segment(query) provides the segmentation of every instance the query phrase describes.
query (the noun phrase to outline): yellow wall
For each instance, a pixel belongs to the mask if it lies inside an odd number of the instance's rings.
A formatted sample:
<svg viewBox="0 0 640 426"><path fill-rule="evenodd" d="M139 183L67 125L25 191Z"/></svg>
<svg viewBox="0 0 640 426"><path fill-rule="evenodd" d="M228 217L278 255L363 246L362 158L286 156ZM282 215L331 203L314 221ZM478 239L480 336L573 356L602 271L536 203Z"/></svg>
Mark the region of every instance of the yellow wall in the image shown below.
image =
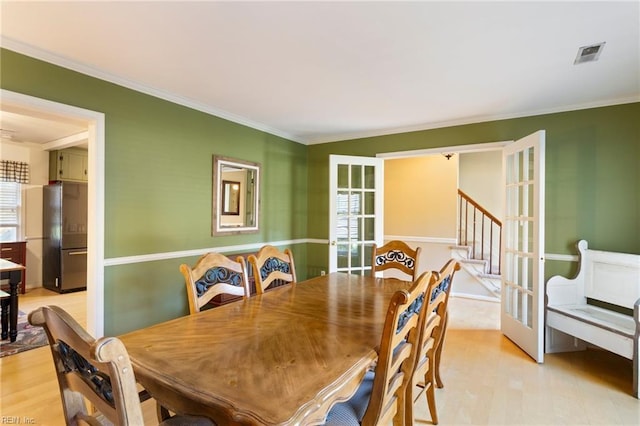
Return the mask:
<svg viewBox="0 0 640 426"><path fill-rule="evenodd" d="M443 155L432 155L423 157L385 160L385 196L384 223L385 235L439 238L455 238L456 234L457 167L458 163L458 155L448 160Z"/></svg>

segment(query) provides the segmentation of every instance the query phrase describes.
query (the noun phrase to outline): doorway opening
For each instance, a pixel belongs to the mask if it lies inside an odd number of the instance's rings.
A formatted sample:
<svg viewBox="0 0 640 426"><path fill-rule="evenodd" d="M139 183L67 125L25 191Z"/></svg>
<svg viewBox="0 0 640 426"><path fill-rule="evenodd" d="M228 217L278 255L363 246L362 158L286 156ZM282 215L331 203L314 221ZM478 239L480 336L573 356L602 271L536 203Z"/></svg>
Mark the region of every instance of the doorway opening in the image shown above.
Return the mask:
<svg viewBox="0 0 640 426"><path fill-rule="evenodd" d="M453 151L465 152L490 149L502 149L501 173L503 185L502 194L504 209L502 240L500 251L500 262L503 266L500 289L500 328L503 334L515 343L538 363L543 363L544 293L544 234L545 130L541 130L515 141L459 147L446 147L437 149L378 155L383 158L403 158L432 153L442 153L447 154Z"/></svg>
<svg viewBox="0 0 640 426"><path fill-rule="evenodd" d="M459 188L479 198L478 201L491 212L501 217L503 208L502 193L502 148L512 141L491 143L381 154L377 156L385 159L385 219L384 230L385 240L400 239L413 246L422 248L420 263L422 270L438 270L451 258L466 259L467 249L458 246L459 224L458 216L460 207L457 192ZM475 264L469 263L457 275L452 291L452 296L465 299L465 306L474 306L485 315L481 326L491 329L500 329L500 278L479 278L480 272ZM397 182L411 182L411 185L398 185Z"/></svg>
<svg viewBox="0 0 640 426"><path fill-rule="evenodd" d="M97 112L2 89L0 93L0 110L24 115L26 117L37 117L53 121L59 120L68 122L83 123L87 128L88 169L87 266L87 289L86 293L87 329L92 335L98 337L104 335L104 154L104 138L105 118L103 113Z"/></svg>

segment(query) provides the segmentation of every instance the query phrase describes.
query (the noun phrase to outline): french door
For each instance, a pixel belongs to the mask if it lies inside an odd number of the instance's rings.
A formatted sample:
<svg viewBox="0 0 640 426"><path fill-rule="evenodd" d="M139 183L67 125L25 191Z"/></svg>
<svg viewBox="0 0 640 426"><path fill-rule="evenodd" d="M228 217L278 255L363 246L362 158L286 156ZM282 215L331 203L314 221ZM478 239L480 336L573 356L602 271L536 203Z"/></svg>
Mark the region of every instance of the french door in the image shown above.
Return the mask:
<svg viewBox="0 0 640 426"><path fill-rule="evenodd" d="M329 268L330 272L340 271L363 275L368 274L371 268L372 247L374 243L381 244L383 240L383 210L384 160L380 158L330 155L330 181Z"/></svg>
<svg viewBox="0 0 640 426"><path fill-rule="evenodd" d="M545 131L539 131L504 147L503 152L503 168L505 191L505 215L502 245L502 259L504 267L502 277L501 332L539 363L543 363L544 349L543 341L544 331L544 186Z"/></svg>

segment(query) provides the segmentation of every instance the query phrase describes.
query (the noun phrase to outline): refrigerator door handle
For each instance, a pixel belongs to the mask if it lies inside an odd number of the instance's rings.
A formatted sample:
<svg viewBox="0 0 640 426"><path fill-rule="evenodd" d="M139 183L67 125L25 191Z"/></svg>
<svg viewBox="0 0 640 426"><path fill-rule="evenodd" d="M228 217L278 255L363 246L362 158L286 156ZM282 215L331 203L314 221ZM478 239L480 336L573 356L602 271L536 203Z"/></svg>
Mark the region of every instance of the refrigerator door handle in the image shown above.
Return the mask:
<svg viewBox="0 0 640 426"><path fill-rule="evenodd" d="M70 252L68 254L69 256L80 255L86 255L87 253L87 252L85 249L84 251L80 251Z"/></svg>

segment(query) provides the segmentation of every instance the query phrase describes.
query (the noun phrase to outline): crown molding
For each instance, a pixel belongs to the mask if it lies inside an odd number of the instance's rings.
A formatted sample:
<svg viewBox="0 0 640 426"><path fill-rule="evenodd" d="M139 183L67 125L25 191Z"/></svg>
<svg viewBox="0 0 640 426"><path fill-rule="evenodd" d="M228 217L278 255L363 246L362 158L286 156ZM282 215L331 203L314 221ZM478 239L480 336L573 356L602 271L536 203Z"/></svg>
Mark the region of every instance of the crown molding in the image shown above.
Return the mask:
<svg viewBox="0 0 640 426"><path fill-rule="evenodd" d="M559 113L572 111L640 102L640 95L628 97L581 104L575 104L539 110L531 110L518 113L477 116L445 121L392 128L382 130L340 133L327 136L306 136L294 135L221 109L217 109L205 104L123 78L101 70L6 37L0 35L0 47L112 83L171 102L191 108L232 122L289 140L306 145L311 145L352 140L358 139L429 130L487 122Z"/></svg>
<svg viewBox="0 0 640 426"><path fill-rule="evenodd" d="M393 128L382 130L345 133L332 135L329 137L307 137L305 144L311 145L375 137L437 129L488 122L560 113L588 109L626 104L640 102L640 95L607 100L595 102L569 105L539 110L524 111L519 113L478 116L438 122L418 124L418 125Z"/></svg>
<svg viewBox="0 0 640 426"><path fill-rule="evenodd" d="M161 90L120 77L104 71L52 53L47 51L0 35L0 47L77 72L106 81L177 104L196 110L245 126L296 142L304 144L304 140L296 136L223 110L219 109Z"/></svg>

